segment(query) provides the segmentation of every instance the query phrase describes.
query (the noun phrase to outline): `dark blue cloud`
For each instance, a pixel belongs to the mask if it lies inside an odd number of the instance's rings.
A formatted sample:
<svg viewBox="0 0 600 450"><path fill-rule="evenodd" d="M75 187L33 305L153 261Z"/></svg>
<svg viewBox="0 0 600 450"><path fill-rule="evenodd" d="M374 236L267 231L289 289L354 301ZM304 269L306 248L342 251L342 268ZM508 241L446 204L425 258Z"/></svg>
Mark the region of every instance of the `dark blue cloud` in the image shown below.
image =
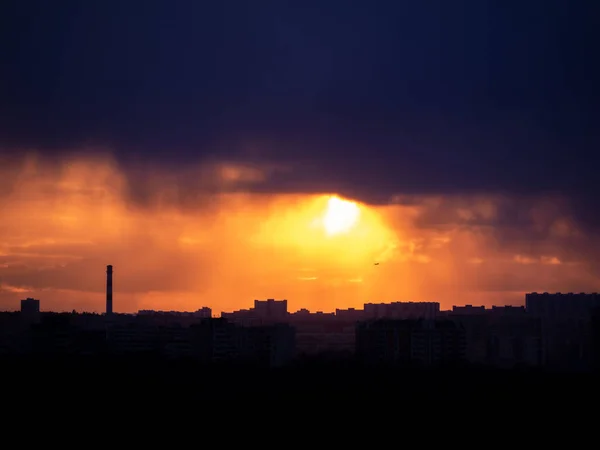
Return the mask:
<svg viewBox="0 0 600 450"><path fill-rule="evenodd" d="M593 22L597 8L592 2L551 0L380 1L174 1L116 2L5 0L0 7L0 144L5 152L31 147L49 154L94 146L111 148L124 165L153 161L173 170L208 157L288 164L296 169L277 177L266 188L280 190L335 190L372 201L386 201L393 193L495 192L520 193L557 192L571 196L589 213L589 201L599 193L594 179L598 160L598 66L594 63L599 37Z"/></svg>

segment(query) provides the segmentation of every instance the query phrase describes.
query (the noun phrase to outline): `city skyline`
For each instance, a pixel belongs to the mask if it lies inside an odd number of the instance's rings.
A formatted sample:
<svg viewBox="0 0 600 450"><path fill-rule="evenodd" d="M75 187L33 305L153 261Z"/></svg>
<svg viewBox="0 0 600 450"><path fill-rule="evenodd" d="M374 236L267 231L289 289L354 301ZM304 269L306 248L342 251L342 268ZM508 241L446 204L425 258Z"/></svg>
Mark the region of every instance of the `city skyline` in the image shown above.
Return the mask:
<svg viewBox="0 0 600 450"><path fill-rule="evenodd" d="M287 300L257 300L248 308L215 316L207 306L191 312L141 310L134 314L115 314L112 310L111 266L107 266L106 310L105 314L40 312L40 300L29 298L21 300L19 312L0 312L0 355L8 356L53 357L149 357L209 364L236 363L274 367L288 366L308 361L346 362L352 364L410 368L445 367L552 370L583 373L596 370L600 361L600 293L527 293L524 306L455 306L450 310L440 310L440 304L435 302L365 303L362 309L337 309L334 313L310 312L306 310L291 312Z"/></svg>
<svg viewBox="0 0 600 450"><path fill-rule="evenodd" d="M113 304L112 280L108 282L108 274L112 275L112 265L108 265L107 270L107 288L105 294L104 311L100 308L95 310L52 310L41 308L42 301L32 297L21 299L10 309L0 310L0 312L14 312L19 311L19 302L21 313L25 305L35 305L35 309L39 312L60 313L95 314L109 316L113 314L131 315L162 314L180 314L200 317L227 318L241 317L256 310L259 305L269 306L269 304L284 305L284 316L288 315L302 317L308 314L315 317L342 317L346 319L360 318L362 313L366 313L368 317L378 317L374 312L379 308L402 311L405 316L406 311L417 311L416 317L425 318L429 317L434 318L439 314L443 315L450 312L459 313L477 314L496 310L517 311L526 311L528 299L533 297L544 300L558 296L568 300L578 301L580 297L588 301L592 297L600 299L600 294L596 292L525 292L522 304L514 305L485 305L475 304L453 305L449 308L443 309L440 302L430 301L415 302L411 301L366 302L358 307L339 307L332 311L316 310L310 310L306 308L288 309L290 302L286 299L267 298L263 299L255 299L239 309L224 311L214 311L212 307L205 305L189 310L157 309L140 309L136 311L114 311ZM414 314L410 313L406 318Z"/></svg>
<svg viewBox="0 0 600 450"><path fill-rule="evenodd" d="M147 423L176 424L178 435L188 422L219 436L222 429L248 435L248 418L259 418L260 437L313 428L322 442L325 425L340 445L341 425L357 423L346 436L357 443L354 428L369 432L369 445L383 439L387 416L407 428L409 438L468 442L485 434L461 430L480 426L461 415L460 431L447 434L438 418L459 417L455 410L473 411L484 425L534 433L538 444L551 435L534 421L553 426L557 418L585 416L596 403L600 370L600 151L600 65L596 63L600 33L596 3L589 0L426 0L177 1L1 0L0 5L0 357L6 430L70 431L72 436L101 426L93 436L122 442L120 427ZM405 426L412 417L419 427Z"/></svg>

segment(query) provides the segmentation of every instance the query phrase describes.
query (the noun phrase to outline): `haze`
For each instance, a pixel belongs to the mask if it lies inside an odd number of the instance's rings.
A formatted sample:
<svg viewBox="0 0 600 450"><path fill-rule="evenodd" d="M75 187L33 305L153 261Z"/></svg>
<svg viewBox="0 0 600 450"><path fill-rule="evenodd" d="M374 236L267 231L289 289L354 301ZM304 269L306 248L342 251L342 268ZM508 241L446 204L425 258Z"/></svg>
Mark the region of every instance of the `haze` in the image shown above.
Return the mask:
<svg viewBox="0 0 600 450"><path fill-rule="evenodd" d="M360 306L365 302L412 301L440 301L445 308L455 304L520 304L525 291L596 289L599 283L590 272L592 262L573 257L564 242L581 242L582 235L556 199L514 199L498 196L425 196L391 199L388 205L371 206L328 193L304 194L253 193L248 184L257 189L269 178L269 170L232 163L215 163L190 169L196 187L188 192L157 167L151 171L154 182L146 185L142 202L138 197L141 188L121 172L118 165L108 156L78 157L58 163L45 161L33 154L19 162L4 166L1 176L5 183L0 204L0 307L12 310L21 296L41 297L44 309L103 311L104 265L115 265L115 310L124 312L142 309L193 310L206 305L218 312L248 307L255 298L288 298L291 309L329 310ZM517 207L527 216L528 229L508 227L499 222L499 211ZM535 239L525 237L536 231Z"/></svg>

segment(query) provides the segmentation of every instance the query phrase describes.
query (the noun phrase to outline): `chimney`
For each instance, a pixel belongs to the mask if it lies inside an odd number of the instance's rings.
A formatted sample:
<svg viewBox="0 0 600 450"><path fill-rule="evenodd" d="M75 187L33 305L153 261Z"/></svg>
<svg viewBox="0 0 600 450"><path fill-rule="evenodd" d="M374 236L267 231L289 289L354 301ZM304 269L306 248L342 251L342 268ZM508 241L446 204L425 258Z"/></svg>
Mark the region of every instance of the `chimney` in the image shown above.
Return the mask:
<svg viewBox="0 0 600 450"><path fill-rule="evenodd" d="M111 316L113 311L113 290L112 283L113 265L107 265L107 269L106 271L107 275L106 296L106 316Z"/></svg>

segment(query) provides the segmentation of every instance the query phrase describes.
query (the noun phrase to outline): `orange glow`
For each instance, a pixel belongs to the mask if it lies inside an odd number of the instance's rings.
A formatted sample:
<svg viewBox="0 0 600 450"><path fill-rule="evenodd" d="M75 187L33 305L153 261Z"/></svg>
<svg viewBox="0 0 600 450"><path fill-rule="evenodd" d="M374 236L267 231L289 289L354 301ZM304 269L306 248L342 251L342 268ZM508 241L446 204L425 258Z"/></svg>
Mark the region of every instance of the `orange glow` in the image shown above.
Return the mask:
<svg viewBox="0 0 600 450"><path fill-rule="evenodd" d="M355 225L359 218L360 214L360 210L357 204L353 202L341 199L335 196L331 196L328 200L326 213L323 219L323 225L328 235L333 235L347 232Z"/></svg>
<svg viewBox="0 0 600 450"><path fill-rule="evenodd" d="M600 286L585 259L575 260L566 250L565 239L583 239L576 225L549 201L535 202L522 212L531 218L536 231L548 230L547 236L533 243L523 236L499 244L500 229L493 225L506 198L425 196L378 207L327 193L313 195L250 193L252 186L267 182L277 168L251 167L233 163L213 163L189 169L175 177L159 170L147 169L145 185L126 176L111 159L75 159L51 166L31 157L23 165L0 168L0 309L18 309L18 300L28 295L41 299L42 309L102 311L106 264L114 264L115 311L135 311L139 309L194 310L205 305L217 312L249 307L255 298L288 298L291 311L301 308L330 311L336 308L359 307L366 302L415 301L440 301L445 308L455 304L521 303L526 290L598 290Z"/></svg>

